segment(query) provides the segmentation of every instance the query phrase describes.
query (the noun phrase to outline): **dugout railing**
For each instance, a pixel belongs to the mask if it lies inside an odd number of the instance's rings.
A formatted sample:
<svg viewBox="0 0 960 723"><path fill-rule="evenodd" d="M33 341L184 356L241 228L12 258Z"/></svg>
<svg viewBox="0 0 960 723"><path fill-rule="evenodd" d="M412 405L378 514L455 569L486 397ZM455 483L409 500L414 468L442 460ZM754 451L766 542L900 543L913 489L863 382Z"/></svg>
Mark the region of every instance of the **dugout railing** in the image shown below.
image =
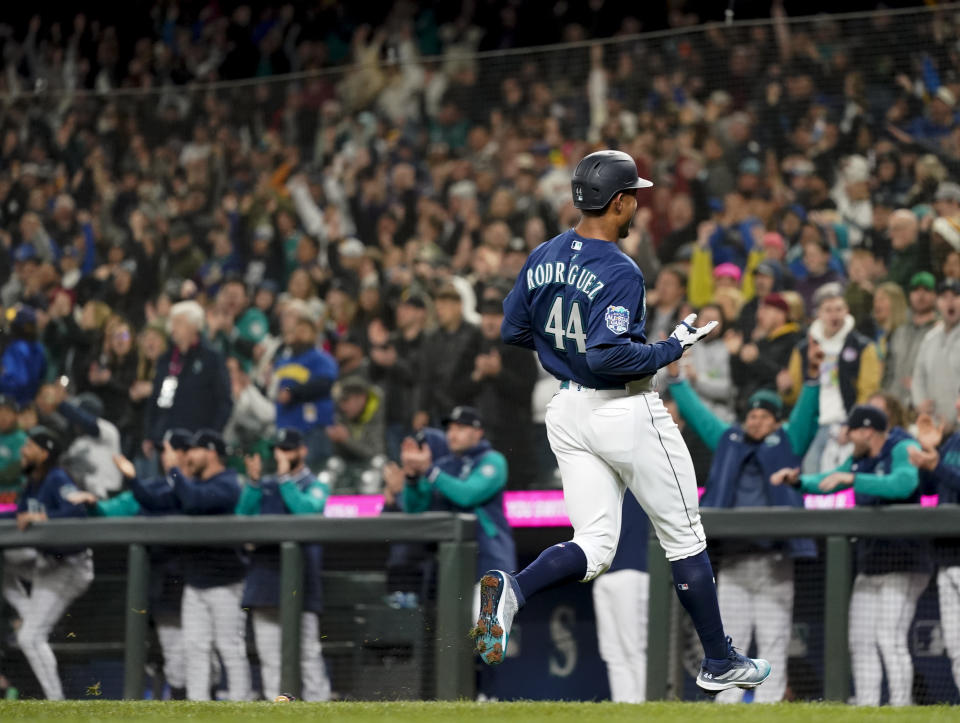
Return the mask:
<svg viewBox="0 0 960 723"><path fill-rule="evenodd" d="M701 510L704 527L711 544L727 540L811 538L816 539L824 567L822 609L823 635L823 699L846 702L851 694L851 668L848 647L848 615L854 571L854 543L857 538L947 538L960 536L960 505L946 505L933 508L916 505L893 505L883 507L830 510L767 508ZM672 588L670 567L655 539L651 539L648 561L650 578L648 660L670 662L648 666L647 689L648 701L683 698L682 671L677 652L678 602Z"/></svg>
<svg viewBox="0 0 960 723"><path fill-rule="evenodd" d="M202 545L281 545L280 617L282 632L281 690L300 696L300 627L304 582L302 545L306 543L359 546L385 543L436 543L436 615L431 629L423 633L432 637L435 698L452 700L473 697L475 684L471 641L466 633L466 621L470 619L476 565L475 516L444 513L428 513L412 516L397 513L362 519L343 519L308 516L210 517L119 518L107 519L53 520L19 531L13 521L0 521L0 549L64 545L64 541L95 548L123 546L127 547L123 658L123 698L140 699L144 691L148 630L150 563L147 545L197 546Z"/></svg>

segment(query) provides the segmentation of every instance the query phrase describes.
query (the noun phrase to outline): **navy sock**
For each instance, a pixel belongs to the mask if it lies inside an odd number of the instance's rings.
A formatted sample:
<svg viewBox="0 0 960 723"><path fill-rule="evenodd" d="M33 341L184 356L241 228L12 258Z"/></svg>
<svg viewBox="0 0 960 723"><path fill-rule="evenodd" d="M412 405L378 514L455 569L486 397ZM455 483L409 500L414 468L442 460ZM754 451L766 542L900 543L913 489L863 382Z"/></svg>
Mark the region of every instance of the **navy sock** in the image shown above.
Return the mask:
<svg viewBox="0 0 960 723"><path fill-rule="evenodd" d="M555 545L544 550L535 561L515 576L520 592L520 605L524 604L527 598L539 591L550 586L570 581L580 581L586 576L587 560L584 551L575 543L569 542Z"/></svg>
<svg viewBox="0 0 960 723"><path fill-rule="evenodd" d="M671 562L672 574L677 594L681 603L692 619L707 658L716 659L726 659L728 655L728 646L719 609L715 580L708 554L705 550L696 555Z"/></svg>

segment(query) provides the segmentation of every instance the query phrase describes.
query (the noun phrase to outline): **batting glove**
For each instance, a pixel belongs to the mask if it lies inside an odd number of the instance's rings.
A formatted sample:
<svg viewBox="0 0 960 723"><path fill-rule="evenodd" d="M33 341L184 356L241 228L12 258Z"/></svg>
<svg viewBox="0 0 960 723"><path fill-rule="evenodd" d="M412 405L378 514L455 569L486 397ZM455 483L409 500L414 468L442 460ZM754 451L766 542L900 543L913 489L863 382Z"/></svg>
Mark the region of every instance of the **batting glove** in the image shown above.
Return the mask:
<svg viewBox="0 0 960 723"><path fill-rule="evenodd" d="M697 314L690 314L676 327L670 336L679 342L684 351L708 335L720 323L716 321L712 321L700 328L694 328L693 324L697 318Z"/></svg>

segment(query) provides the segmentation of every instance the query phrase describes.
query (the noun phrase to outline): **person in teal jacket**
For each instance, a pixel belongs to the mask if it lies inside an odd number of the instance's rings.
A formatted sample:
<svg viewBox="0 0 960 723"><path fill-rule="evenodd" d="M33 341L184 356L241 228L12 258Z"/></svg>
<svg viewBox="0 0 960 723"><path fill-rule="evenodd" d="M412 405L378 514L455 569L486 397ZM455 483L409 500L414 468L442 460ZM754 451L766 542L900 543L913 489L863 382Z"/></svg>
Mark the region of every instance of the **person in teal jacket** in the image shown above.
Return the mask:
<svg viewBox="0 0 960 723"><path fill-rule="evenodd" d="M689 383L674 376L670 378L670 392L682 417L714 454L705 492L700 502L702 507L740 508L747 507L803 507L803 497L796 489L770 485L770 477L785 464L799 465L818 429L819 389L817 359L813 359L810 381L805 385L788 421L782 423L783 403L775 392L762 389L749 396L747 415L742 424L730 424L720 419L700 400ZM777 702L783 699L786 689L787 654L792 626L794 591L794 559L816 557L815 543L808 539L773 540L746 539L722 543L717 583L720 608L728 634L736 640L755 640L758 656L771 662L772 672L766 684L756 689L756 702ZM743 690L735 688L719 693L717 701L737 702L743 698Z"/></svg>
<svg viewBox="0 0 960 723"><path fill-rule="evenodd" d="M262 475L260 455L246 456L247 479L236 508L237 515L286 515L322 515L330 490L326 483L318 481L306 464L308 449L304 435L294 427L278 429L273 441L276 475ZM279 620L280 594L280 554L277 545L259 546L252 551L245 581L241 606L252 611L253 632L261 668L262 691L267 701L272 700L280 693L281 631ZM309 701L326 701L331 697L331 687L322 655L319 631L319 615L322 611L322 549L319 544L303 545L305 579L301 625L301 670L303 699Z"/></svg>
<svg viewBox="0 0 960 723"><path fill-rule="evenodd" d="M880 705L883 676L885 672L891 706L911 705L913 669L908 643L908 634L918 601L930 578L932 567L929 541L867 537L858 540L856 551L857 570L850 602L848 635L857 705ZM853 487L857 506L884 506L901 503L920 503L919 472L910 461L910 449L920 449L920 444L899 427L889 428L888 415L874 406L858 405L851 410L847 423L849 436L854 445L853 454L835 470L815 475L799 475L796 468L779 470L771 480L774 484L793 483L809 494L825 494Z"/></svg>
<svg viewBox="0 0 960 723"><path fill-rule="evenodd" d="M448 511L475 513L478 519L478 557L477 580L484 571L491 569L513 571L517 568L514 540L503 509L503 493L508 477L507 462L503 455L495 450L484 437L483 423L477 409L458 405L444 421L450 453L434 460L429 445L421 445L411 438L404 440L401 450L401 463L407 475L407 483L402 497L405 512Z"/></svg>

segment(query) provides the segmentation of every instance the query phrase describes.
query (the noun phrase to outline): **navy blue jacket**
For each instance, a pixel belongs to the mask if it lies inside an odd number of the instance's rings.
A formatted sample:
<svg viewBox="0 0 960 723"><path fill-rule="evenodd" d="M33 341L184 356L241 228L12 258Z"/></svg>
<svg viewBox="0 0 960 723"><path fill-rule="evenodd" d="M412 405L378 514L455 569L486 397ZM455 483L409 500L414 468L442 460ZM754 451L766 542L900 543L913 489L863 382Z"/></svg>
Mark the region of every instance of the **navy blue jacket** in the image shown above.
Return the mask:
<svg viewBox="0 0 960 723"><path fill-rule="evenodd" d="M277 608L280 604L280 554L278 545L259 546L252 552L245 582L242 604L243 608ZM263 514L276 515L297 514L286 503L281 493L280 481L275 475L262 479L258 489L246 487L237 510L238 514ZM302 546L304 557L304 587L303 610L311 612L322 613L322 591L323 547L318 544L306 544ZM309 469L305 468L289 479L302 494L323 489L316 481ZM252 490L258 491L259 499L250 504L245 504L247 493Z"/></svg>
<svg viewBox="0 0 960 723"><path fill-rule="evenodd" d="M45 513L49 519L80 518L88 516L86 506L82 504L73 504L66 499L68 495L79 490L74 482L61 467L52 467L41 481L29 480L20 493L17 506L17 512ZM83 546L42 547L40 551L47 555L59 558L80 553L87 549Z"/></svg>
<svg viewBox="0 0 960 723"><path fill-rule="evenodd" d="M920 447L918 443L901 428L895 427L890 430L887 440L876 457L850 457L837 469L817 475L802 475L801 480L802 489L817 494L819 482L834 471L853 473L856 506L882 506L894 504L919 504L921 494L917 469L907 460L907 451L910 446ZM893 572L929 572L932 568L929 540L921 539L909 539L864 537L858 540L856 551L858 573L867 574L883 574Z"/></svg>
<svg viewBox="0 0 960 723"><path fill-rule="evenodd" d="M187 477L175 466L169 473L174 482L174 491L182 513L186 515L232 515L240 495L240 485L235 470L227 469L206 480L195 480ZM244 578L246 567L238 549L229 547L192 547L184 562L184 579L186 584L199 588L210 588L239 582Z"/></svg>
<svg viewBox="0 0 960 723"><path fill-rule="evenodd" d="M232 399L229 378L223 357L204 341L200 341L183 356L181 370L177 377L177 387L170 407L162 408L158 404L164 381L170 374L170 366L173 350L168 351L158 359L152 394L146 405L145 422L146 437L158 444L167 429L182 428L193 431L203 428L223 430L232 410Z"/></svg>
<svg viewBox="0 0 960 723"><path fill-rule="evenodd" d="M683 418L698 434L714 453L705 492L700 502L703 507L731 508L735 506L738 483L745 463L751 454L763 473L767 500L770 506L803 508L803 495L797 489L784 485L770 485L769 480L773 473L784 467L798 467L817 431L819 403L819 385L810 383L805 385L788 421L760 442L749 439L740 425L728 425L717 418L700 400L687 382L680 382L670 385L671 393ZM796 558L816 556L816 546L813 540L805 538L790 538L785 544L791 556Z"/></svg>
<svg viewBox="0 0 960 723"><path fill-rule="evenodd" d="M631 569L645 572L647 568L647 562L649 531L649 519L631 491L627 490L624 496L622 508L621 528L617 551L608 572Z"/></svg>
<svg viewBox="0 0 960 723"><path fill-rule="evenodd" d="M149 591L150 611L155 615L170 615L179 616L180 612L184 571L184 558L192 553L189 548L181 548L165 545L153 545L148 548L151 568ZM146 516L159 516L183 513L179 501L174 491L174 479L169 475L159 475L143 480L136 478L128 481L130 490L140 507L140 514Z"/></svg>
<svg viewBox="0 0 960 723"><path fill-rule="evenodd" d="M934 471L920 470L920 487L925 494L938 494L938 505L960 503L960 432L956 432L942 442L939 449L940 461ZM933 541L934 554L937 564L943 567L960 565L960 542L955 538L940 538Z"/></svg>

